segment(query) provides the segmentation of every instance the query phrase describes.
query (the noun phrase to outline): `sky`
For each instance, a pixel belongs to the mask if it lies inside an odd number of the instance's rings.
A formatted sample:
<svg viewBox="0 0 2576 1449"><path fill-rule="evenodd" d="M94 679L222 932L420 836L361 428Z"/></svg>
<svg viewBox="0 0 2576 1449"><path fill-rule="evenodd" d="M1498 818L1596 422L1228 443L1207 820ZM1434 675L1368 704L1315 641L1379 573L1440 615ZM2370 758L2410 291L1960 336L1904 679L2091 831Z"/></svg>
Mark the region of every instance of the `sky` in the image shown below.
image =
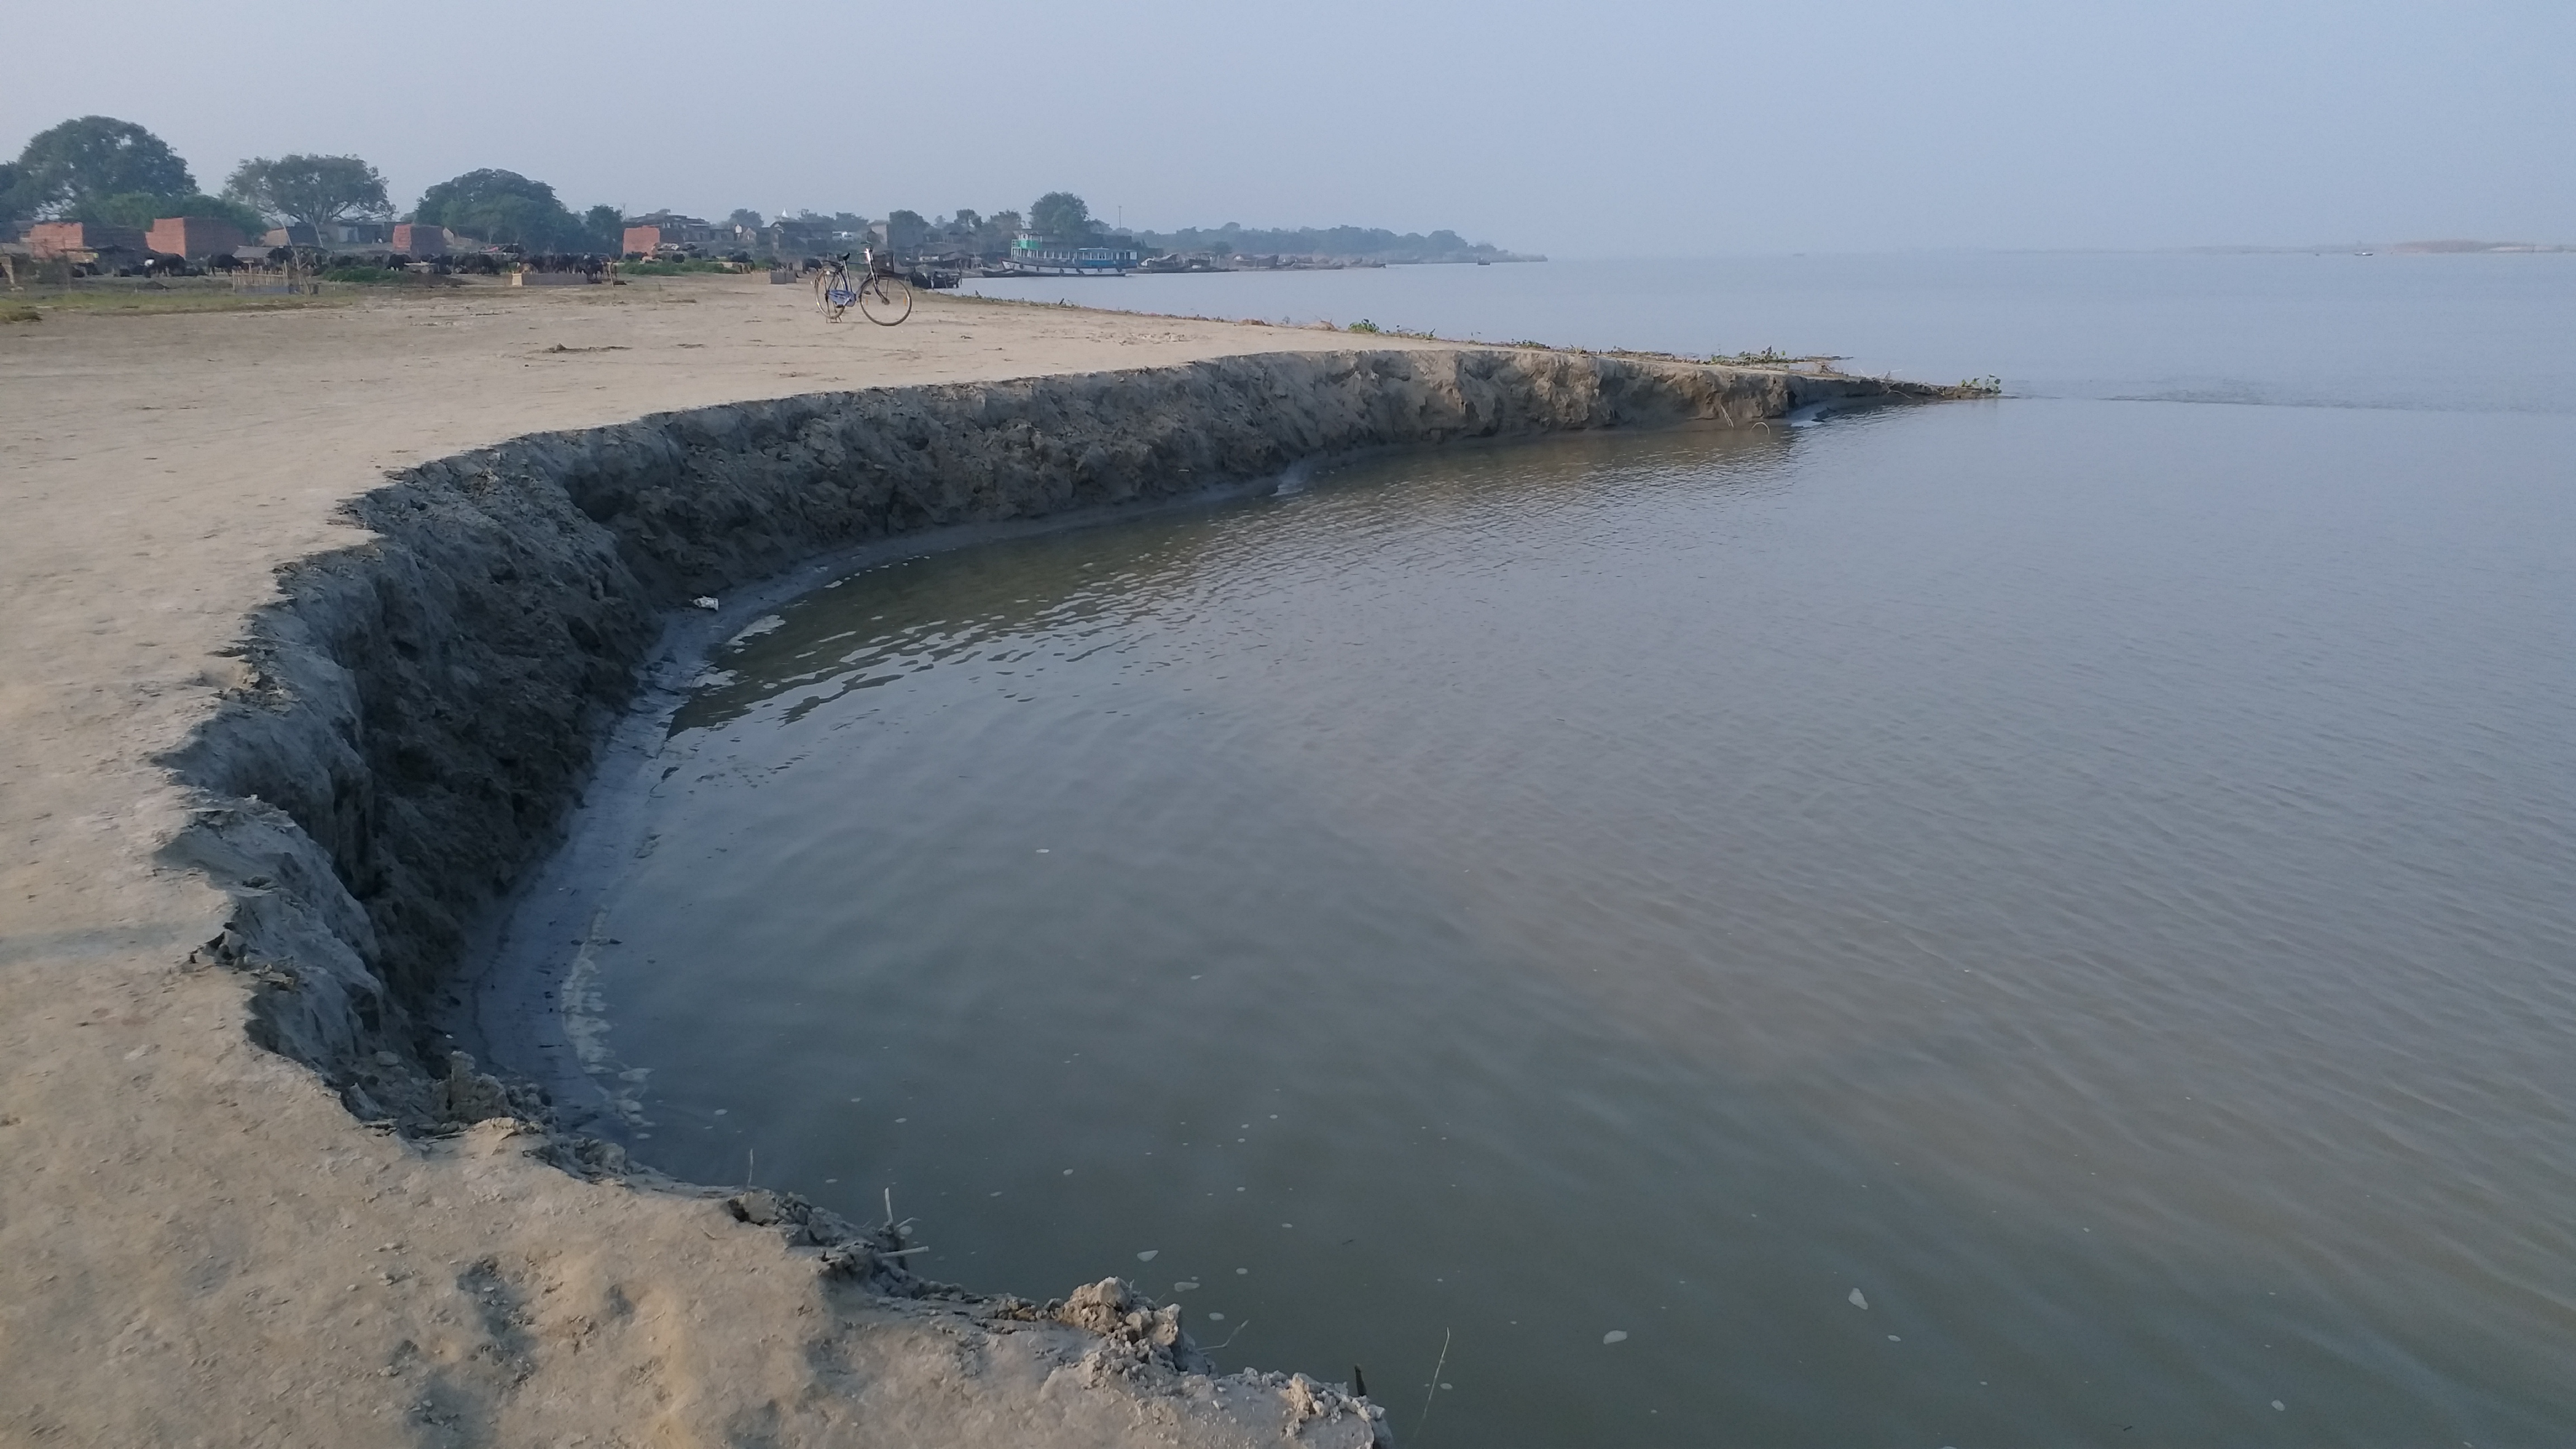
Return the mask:
<svg viewBox="0 0 2576 1449"><path fill-rule="evenodd" d="M8 24L16 60L0 93L0 153L60 119L97 112L141 123L172 143L210 190L245 156L356 153L382 168L400 205L463 170L498 166L552 183L567 204L695 212L1024 210L1044 190L1075 190L1099 217L1141 228L1344 224L1434 230L1565 258L1968 248L2130 248L2475 238L2576 242L2576 3L2566 0L1945 3L1605 0L1576 4L1305 0L1293 5L1135 0L1116 5L987 0L954 11L828 1L756 10L664 0L490 10L268 0L251 13L133 0L108 33L81 7L26 6Z"/></svg>

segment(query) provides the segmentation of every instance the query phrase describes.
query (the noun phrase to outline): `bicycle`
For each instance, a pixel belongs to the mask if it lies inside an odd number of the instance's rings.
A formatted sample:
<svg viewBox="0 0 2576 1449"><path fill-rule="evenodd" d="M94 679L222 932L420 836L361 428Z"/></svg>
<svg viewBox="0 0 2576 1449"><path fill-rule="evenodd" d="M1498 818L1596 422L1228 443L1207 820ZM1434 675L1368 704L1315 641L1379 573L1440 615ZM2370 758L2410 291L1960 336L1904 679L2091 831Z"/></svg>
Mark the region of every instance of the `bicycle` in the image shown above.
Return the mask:
<svg viewBox="0 0 2576 1449"><path fill-rule="evenodd" d="M914 305L910 287L888 262L876 258L871 250L865 254L861 272L854 280L848 267L850 253L827 259L814 280L818 306L827 322L838 322L853 305L871 322L890 327L905 321Z"/></svg>

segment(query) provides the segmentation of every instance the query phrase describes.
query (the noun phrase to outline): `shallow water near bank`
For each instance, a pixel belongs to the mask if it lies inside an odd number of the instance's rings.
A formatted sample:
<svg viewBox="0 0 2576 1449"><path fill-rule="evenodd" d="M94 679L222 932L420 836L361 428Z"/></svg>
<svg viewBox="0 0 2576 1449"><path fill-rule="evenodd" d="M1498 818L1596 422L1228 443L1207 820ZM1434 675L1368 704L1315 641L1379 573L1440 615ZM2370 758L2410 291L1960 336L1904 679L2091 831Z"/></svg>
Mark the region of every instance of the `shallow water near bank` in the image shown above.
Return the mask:
<svg viewBox="0 0 2576 1449"><path fill-rule="evenodd" d="M877 567L799 600L732 647L675 719L631 867L603 883L592 990L606 1072L638 1087L637 1151L684 1177L790 1187L848 1211L918 1215L929 1275L1042 1298L1113 1271L1184 1304L1221 1361L1344 1377L1358 1364L1410 1443L2529 1442L2576 1416L2562 1368L2576 1342L2576 889L2568 418L2050 401L1903 410L1802 428L1583 438L1377 459L1273 496Z"/></svg>

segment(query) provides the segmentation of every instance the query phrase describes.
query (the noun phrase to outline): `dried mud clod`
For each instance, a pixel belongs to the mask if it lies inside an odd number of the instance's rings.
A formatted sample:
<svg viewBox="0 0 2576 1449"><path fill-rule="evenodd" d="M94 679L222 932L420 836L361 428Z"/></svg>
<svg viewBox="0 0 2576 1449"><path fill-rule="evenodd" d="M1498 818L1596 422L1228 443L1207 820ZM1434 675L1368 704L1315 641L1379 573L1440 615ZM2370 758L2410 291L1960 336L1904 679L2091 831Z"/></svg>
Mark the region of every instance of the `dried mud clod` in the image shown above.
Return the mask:
<svg viewBox="0 0 2576 1449"><path fill-rule="evenodd" d="M1336 1427L1347 1424L1367 1433L1366 1443L1373 1446L1392 1446L1393 1436L1383 1408L1354 1395L1339 1386L1312 1380L1302 1373L1287 1375L1276 1384L1288 1406L1288 1433L1291 1438L1301 1438L1309 1425ZM1282 1378L1278 1375L1270 1375L1275 1382Z"/></svg>
<svg viewBox="0 0 2576 1449"><path fill-rule="evenodd" d="M1213 1363L1193 1342L1182 1327L1183 1309L1178 1303L1157 1306L1119 1278L1108 1278L1077 1289L1052 1313L1056 1321L1097 1333L1136 1364L1151 1364L1188 1373L1213 1373Z"/></svg>

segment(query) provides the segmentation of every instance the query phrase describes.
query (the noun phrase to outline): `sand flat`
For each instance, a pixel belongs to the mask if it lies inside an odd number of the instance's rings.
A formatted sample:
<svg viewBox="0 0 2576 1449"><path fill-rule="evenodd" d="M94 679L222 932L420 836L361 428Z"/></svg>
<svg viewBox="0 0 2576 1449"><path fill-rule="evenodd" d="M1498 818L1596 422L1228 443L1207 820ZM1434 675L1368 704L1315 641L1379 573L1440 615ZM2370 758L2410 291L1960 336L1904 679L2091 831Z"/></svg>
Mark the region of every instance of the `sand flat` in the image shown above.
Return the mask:
<svg viewBox="0 0 2576 1449"><path fill-rule="evenodd" d="M364 540L338 511L394 468L535 431L609 424L656 411L809 392L1149 366L1248 352L1345 348L1334 334L928 297L902 328L821 324L804 289L736 279L679 279L530 293L487 285L296 310L123 316L61 314L0 328L0 731L0 1355L0 1441L76 1443L703 1443L766 1435L784 1442L1114 1443L1178 1432L1190 1442L1271 1442L1281 1432L1275 1404L1139 1394L1080 1366L1074 1330L985 1331L949 1311L842 1302L771 1233L731 1223L706 1203L582 1181L537 1163L503 1123L424 1143L364 1129L307 1069L250 1045L241 979L189 959L229 916L225 897L155 856L186 819L188 800L155 762L208 717L243 667L226 653L287 563Z"/></svg>

